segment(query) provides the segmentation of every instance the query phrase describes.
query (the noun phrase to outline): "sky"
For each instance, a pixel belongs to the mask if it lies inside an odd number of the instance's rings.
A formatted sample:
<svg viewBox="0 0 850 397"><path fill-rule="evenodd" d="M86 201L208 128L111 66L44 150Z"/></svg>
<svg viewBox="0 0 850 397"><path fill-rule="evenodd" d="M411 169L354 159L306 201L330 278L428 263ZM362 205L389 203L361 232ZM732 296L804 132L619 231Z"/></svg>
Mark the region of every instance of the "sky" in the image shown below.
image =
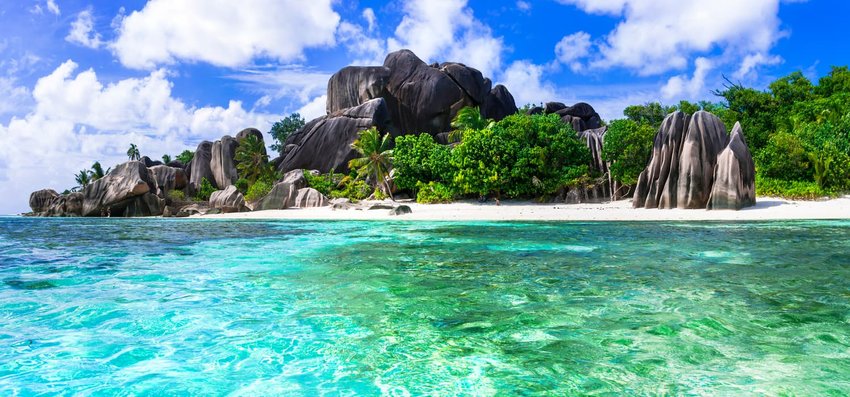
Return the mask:
<svg viewBox="0 0 850 397"><path fill-rule="evenodd" d="M128 144L135 143L143 154L157 159L249 127L268 132L272 123L295 111L310 119L324 114L327 79L336 71L347 65L380 65L388 52L408 47L426 62L458 61L478 69L495 82L507 85L519 105L552 101L591 103L605 120L621 118L625 106L655 101L673 105L682 99L718 101L711 91L722 87L726 79L762 89L777 78L799 70L813 80L829 72L831 65L850 65L850 26L843 20L850 12L850 2L839 0L502 0L414 0L400 1L312 0L0 0L0 215L28 211L28 196L31 191L50 187L60 192L75 185L73 174L99 160L107 167L125 161Z"/></svg>

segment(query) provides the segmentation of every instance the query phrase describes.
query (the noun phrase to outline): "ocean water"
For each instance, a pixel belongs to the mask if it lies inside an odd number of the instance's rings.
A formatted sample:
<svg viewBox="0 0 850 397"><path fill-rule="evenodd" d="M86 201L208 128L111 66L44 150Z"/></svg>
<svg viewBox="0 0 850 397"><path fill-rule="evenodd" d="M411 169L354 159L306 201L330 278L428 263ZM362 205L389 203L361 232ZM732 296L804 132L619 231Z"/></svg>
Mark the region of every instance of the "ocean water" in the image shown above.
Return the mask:
<svg viewBox="0 0 850 397"><path fill-rule="evenodd" d="M525 223L329 222L0 218L0 395L299 396L379 396L754 395L847 396L850 389L850 222L690 223Z"/></svg>

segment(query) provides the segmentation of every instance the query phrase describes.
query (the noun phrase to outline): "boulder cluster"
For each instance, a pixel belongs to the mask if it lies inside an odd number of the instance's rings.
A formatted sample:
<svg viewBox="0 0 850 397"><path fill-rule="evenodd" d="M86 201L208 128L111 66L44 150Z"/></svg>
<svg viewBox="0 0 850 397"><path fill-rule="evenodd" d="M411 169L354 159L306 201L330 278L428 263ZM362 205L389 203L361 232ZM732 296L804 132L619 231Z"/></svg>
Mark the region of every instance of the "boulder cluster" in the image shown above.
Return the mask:
<svg viewBox="0 0 850 397"><path fill-rule="evenodd" d="M690 115L680 112L672 113L665 118L654 140L653 152L647 168L640 174L633 201L634 208L687 209L738 209L755 205L755 168L751 154L746 144L740 124L736 123L730 136L721 120L711 113L700 111Z"/></svg>

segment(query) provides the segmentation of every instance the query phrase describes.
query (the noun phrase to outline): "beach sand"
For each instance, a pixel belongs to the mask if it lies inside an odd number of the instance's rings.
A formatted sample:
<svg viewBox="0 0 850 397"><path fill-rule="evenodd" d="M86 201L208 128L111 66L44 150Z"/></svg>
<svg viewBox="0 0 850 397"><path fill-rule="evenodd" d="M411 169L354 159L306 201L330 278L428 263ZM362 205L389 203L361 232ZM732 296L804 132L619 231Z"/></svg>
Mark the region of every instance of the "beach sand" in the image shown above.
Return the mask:
<svg viewBox="0 0 850 397"><path fill-rule="evenodd" d="M392 203L385 200L384 204L408 205L413 213L397 216L389 216L389 210L341 209L334 210L330 207L303 209L291 209L209 215L205 215L200 218L225 219L272 219L295 220L386 220L409 221L423 220L434 221L684 221L717 220L723 221L756 220L837 219L850 219L850 195L838 199L815 201L798 201L767 197L758 197L756 206L736 211L633 209L631 199L599 204L539 204L526 201L504 201L498 206L492 201L485 202L465 201L448 204L419 204L407 201ZM364 202L365 206L377 202Z"/></svg>

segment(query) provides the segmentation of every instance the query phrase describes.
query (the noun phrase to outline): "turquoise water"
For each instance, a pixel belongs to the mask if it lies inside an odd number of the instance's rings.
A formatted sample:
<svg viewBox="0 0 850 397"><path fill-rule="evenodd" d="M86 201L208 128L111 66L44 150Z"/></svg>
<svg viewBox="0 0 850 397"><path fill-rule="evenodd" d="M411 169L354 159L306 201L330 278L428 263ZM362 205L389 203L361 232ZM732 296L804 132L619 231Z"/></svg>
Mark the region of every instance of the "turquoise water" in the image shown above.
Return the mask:
<svg viewBox="0 0 850 397"><path fill-rule="evenodd" d="M741 395L849 395L850 387L850 222L689 223L410 223L0 218L0 395L200 395L388 396Z"/></svg>

